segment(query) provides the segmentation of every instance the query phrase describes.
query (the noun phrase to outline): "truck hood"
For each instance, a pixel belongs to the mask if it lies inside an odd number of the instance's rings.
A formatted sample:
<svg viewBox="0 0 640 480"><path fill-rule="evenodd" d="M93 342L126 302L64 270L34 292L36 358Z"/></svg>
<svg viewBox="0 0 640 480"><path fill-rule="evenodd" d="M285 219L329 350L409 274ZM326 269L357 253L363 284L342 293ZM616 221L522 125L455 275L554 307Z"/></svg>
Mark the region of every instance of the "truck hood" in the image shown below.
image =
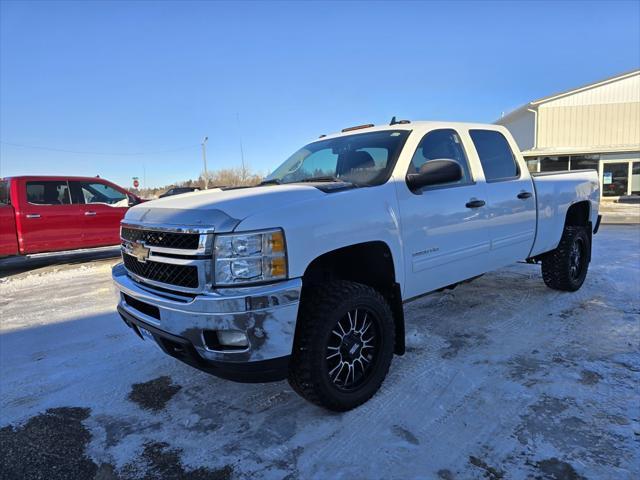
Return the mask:
<svg viewBox="0 0 640 480"><path fill-rule="evenodd" d="M228 232L233 230L243 219L260 211L275 207L318 198L327 195L313 186L295 184L297 185L276 185L228 190L214 189L172 196L143 203L128 210L122 222L142 223L146 225L212 228L217 232Z"/></svg>

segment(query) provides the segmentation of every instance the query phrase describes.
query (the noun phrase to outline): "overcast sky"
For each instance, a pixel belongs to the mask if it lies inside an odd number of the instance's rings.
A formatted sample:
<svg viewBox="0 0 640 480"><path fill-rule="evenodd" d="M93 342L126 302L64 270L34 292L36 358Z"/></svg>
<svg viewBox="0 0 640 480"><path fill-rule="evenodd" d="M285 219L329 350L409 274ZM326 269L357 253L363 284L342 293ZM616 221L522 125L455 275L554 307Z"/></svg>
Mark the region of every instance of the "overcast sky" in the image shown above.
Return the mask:
<svg viewBox="0 0 640 480"><path fill-rule="evenodd" d="M408 119L492 122L501 115L530 100L640 67L640 2L513 2L303 3L125 2L0 2L0 176L27 174L100 175L128 187L133 176L146 177L147 187L197 177L202 168L200 141L207 134L209 169L239 166L241 140L246 162L255 170L270 171L299 147L323 134L360 123L387 123L393 115Z"/></svg>

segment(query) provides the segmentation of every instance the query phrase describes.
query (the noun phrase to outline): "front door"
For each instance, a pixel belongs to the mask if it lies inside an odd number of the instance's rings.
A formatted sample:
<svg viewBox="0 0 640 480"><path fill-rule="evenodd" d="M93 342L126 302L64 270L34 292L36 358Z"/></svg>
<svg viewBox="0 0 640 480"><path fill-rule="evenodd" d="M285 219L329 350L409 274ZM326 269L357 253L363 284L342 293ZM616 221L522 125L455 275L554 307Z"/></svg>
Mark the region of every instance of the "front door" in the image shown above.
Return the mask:
<svg viewBox="0 0 640 480"><path fill-rule="evenodd" d="M528 257L534 241L536 230L536 199L531 177L527 169L521 171L507 139L501 132L492 130L471 129L469 133L484 173L487 187L487 212L489 219L489 232L491 243L490 257L493 268L504 266Z"/></svg>
<svg viewBox="0 0 640 480"><path fill-rule="evenodd" d="M488 269L488 254L490 246L485 203L486 196L485 185L481 178L474 182L463 142L458 132L452 129L432 130L423 137L414 154L407 173L417 173L422 165L431 160L447 158L455 161L462 167L463 177L459 182L429 186L412 193L404 182L398 182L398 193L404 249L406 278L404 297L411 298L483 273Z"/></svg>
<svg viewBox="0 0 640 480"><path fill-rule="evenodd" d="M92 247L120 244L119 232L120 228L120 222L124 216L129 206L129 198L126 193L103 181L97 179L93 181L75 181L71 182L73 197L78 199L82 204L85 229L85 246Z"/></svg>
<svg viewBox="0 0 640 480"><path fill-rule="evenodd" d="M4 180L0 179L0 258L4 256L15 255L19 253L16 230L15 219L15 213L10 201L9 186L8 180Z"/></svg>
<svg viewBox="0 0 640 480"><path fill-rule="evenodd" d="M21 189L21 194L26 196L21 203L25 206L21 209L19 218L22 246L24 254L75 249L83 246L83 216L80 206L71 202L68 182L64 180L57 180L37 181L26 181L25 189Z"/></svg>

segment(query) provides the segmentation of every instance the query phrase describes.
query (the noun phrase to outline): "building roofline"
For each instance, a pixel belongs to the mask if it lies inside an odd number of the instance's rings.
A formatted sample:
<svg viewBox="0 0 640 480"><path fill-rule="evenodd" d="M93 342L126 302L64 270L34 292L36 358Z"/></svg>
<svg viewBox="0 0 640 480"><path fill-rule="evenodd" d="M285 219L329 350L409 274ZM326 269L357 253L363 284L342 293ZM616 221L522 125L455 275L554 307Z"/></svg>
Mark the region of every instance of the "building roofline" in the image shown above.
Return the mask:
<svg viewBox="0 0 640 480"><path fill-rule="evenodd" d="M530 109L531 109L532 105L531 103L527 103L513 110L496 120L494 123L499 124L500 124L500 122L515 116L521 113Z"/></svg>
<svg viewBox="0 0 640 480"><path fill-rule="evenodd" d="M636 75L640 75L640 69L635 69L611 76L601 80L563 91L555 93L551 95L539 98L523 105L513 110L497 120L493 123L497 123L506 119L517 115L526 110L535 108L544 103L576 93L598 87L609 83Z"/></svg>
<svg viewBox="0 0 640 480"><path fill-rule="evenodd" d="M563 91L532 101L529 105L539 105L543 103L576 93L594 88L626 78L636 75L640 75L640 69L635 69L623 73L608 77L604 79L597 81L578 87Z"/></svg>

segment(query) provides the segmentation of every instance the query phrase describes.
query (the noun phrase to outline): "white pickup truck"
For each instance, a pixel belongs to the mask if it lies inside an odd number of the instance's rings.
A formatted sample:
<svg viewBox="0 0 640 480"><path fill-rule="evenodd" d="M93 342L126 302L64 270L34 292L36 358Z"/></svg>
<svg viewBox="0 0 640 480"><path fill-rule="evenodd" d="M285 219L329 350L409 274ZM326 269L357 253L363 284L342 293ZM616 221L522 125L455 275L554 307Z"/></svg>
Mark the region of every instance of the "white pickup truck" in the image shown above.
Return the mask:
<svg viewBox="0 0 640 480"><path fill-rule="evenodd" d="M576 291L584 282L590 260L592 235L599 229L599 183L596 171L586 170L547 174L530 174L508 130L498 125L395 121L387 126L363 125L322 137L297 151L258 186L203 191L143 203L130 209L121 224L123 262L113 268L120 316L140 337L152 339L168 354L195 367L221 377L242 382L262 382L288 379L295 391L310 401L336 411L350 410L368 400L380 388L394 355L405 353L403 303L430 292L449 287L520 260L541 264L543 281L554 290Z"/></svg>

